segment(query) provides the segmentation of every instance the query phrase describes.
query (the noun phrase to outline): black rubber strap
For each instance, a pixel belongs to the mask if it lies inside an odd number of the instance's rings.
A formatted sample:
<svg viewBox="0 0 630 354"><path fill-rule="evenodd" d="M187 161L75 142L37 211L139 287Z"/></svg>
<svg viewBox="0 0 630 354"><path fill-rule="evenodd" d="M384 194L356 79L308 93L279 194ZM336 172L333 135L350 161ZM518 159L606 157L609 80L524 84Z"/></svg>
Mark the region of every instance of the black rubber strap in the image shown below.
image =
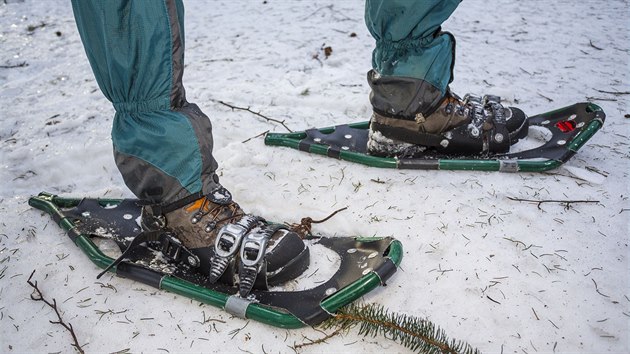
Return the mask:
<svg viewBox="0 0 630 354"><path fill-rule="evenodd" d="M340 159L340 156L341 150L337 148L330 146L327 150L327 156L330 157L338 159Z"/></svg>
<svg viewBox="0 0 630 354"><path fill-rule="evenodd" d="M50 214L53 220L59 225L60 225L62 220L67 217L59 210L55 210L51 212L50 213Z"/></svg>
<svg viewBox="0 0 630 354"><path fill-rule="evenodd" d="M384 263L375 269L374 270L374 271L380 279L381 285L386 285L386 281L396 272L397 268L395 264L391 259L387 259Z"/></svg>
<svg viewBox="0 0 630 354"><path fill-rule="evenodd" d="M106 273L112 268L116 266L122 262L129 252L144 242L149 241L158 240L159 235L163 231L145 231L136 236L121 255L109 265L100 273L97 275L97 279L101 279L99 278Z"/></svg>
<svg viewBox="0 0 630 354"><path fill-rule="evenodd" d="M165 275L153 270L142 267L135 264L127 263L122 263L118 265L116 274L122 277L134 280L154 287L159 289L161 284L162 279Z"/></svg>
<svg viewBox="0 0 630 354"><path fill-rule="evenodd" d="M74 242L76 239L77 238L82 235L81 233L76 226L67 231L67 233L68 237Z"/></svg>
<svg viewBox="0 0 630 354"><path fill-rule="evenodd" d="M174 202L169 204L164 205L160 204L149 205L150 211L151 209L152 214L157 216L164 215L172 211L176 210L196 201L204 197L203 192L198 192L190 195Z"/></svg>
<svg viewBox="0 0 630 354"><path fill-rule="evenodd" d="M306 136L307 137L299 141L298 150L308 152L310 152L310 148L312 144L312 138L313 134L316 134L320 132L316 129L307 129L306 131L305 129Z"/></svg>
<svg viewBox="0 0 630 354"><path fill-rule="evenodd" d="M165 257L171 261L184 263L194 268L199 266L200 262L198 257L186 247L174 236L168 232L163 232L159 234L157 239L148 239L145 241L157 241L161 244L160 250Z"/></svg>

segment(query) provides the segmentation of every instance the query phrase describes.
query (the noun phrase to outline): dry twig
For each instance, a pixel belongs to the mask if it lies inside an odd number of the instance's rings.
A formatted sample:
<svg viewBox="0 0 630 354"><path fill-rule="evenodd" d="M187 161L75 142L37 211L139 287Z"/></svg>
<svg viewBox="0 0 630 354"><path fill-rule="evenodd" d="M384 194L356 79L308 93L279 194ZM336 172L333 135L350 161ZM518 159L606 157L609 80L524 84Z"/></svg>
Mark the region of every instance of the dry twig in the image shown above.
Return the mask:
<svg viewBox="0 0 630 354"><path fill-rule="evenodd" d="M334 331L329 334L328 334L321 338L315 340L311 340L307 338L310 341L297 344L295 344L292 348L295 350L311 345L320 344L333 337L340 334L344 329L345 328L339 328Z"/></svg>
<svg viewBox="0 0 630 354"><path fill-rule="evenodd" d="M284 120L282 121L272 118L268 117L264 115L259 112L252 111L249 107L240 107L229 104L223 101L219 100L217 102L230 108L233 110L241 110L249 112L257 116L266 120L266 121L273 122L277 123L281 125L290 132L294 132L286 125Z"/></svg>
<svg viewBox="0 0 630 354"><path fill-rule="evenodd" d="M0 65L0 68L6 69L15 68L27 67L29 65L25 62L22 62L18 64L12 64L14 65L9 64L5 65Z"/></svg>
<svg viewBox="0 0 630 354"><path fill-rule="evenodd" d="M259 137L262 136L267 135L265 134L269 133L269 130L268 130L266 131L265 131L255 136L249 138L243 141L242 142L242 143L246 143L251 140Z"/></svg>
<svg viewBox="0 0 630 354"><path fill-rule="evenodd" d="M53 298L51 303L45 299L40 289L38 288L37 281L32 282L31 280L36 270L33 271L26 282L35 290L30 296L33 301L41 301L43 302L54 310L57 316L58 320L54 321L50 320L49 322L52 324L58 324L64 327L68 331L69 331L74 341L72 345L79 353L84 354L84 351L79 343L73 328L72 324L64 322L57 306L56 300Z"/></svg>
<svg viewBox="0 0 630 354"><path fill-rule="evenodd" d="M539 210L541 210L541 205L544 203L557 203L564 204L566 210L570 209L571 205L571 204L582 203L599 203L599 201L597 200L538 200L524 199L512 197L507 198L514 201L523 202L536 203Z"/></svg>
<svg viewBox="0 0 630 354"><path fill-rule="evenodd" d="M325 218L320 220L314 220L310 217L302 218L300 223L287 224L291 230L297 233L300 237L305 238L311 234L312 228L312 224L322 223L328 220L338 213L342 211L347 209L349 207L344 207L335 211Z"/></svg>

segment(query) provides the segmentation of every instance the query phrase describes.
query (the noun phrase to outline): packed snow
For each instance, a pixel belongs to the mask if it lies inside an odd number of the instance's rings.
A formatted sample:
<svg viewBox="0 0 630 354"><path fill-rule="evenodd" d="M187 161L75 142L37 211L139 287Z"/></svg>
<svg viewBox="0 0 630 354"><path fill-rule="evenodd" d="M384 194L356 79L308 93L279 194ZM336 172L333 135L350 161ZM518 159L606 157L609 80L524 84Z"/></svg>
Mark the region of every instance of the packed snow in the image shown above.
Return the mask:
<svg viewBox="0 0 630 354"><path fill-rule="evenodd" d="M192 1L187 1L185 83L189 101L197 103L212 120L221 182L246 210L272 220L298 222L303 217L322 218L342 207L350 207L316 228L315 232L328 235L394 236L404 244L402 266L385 287L379 287L360 301L381 304L390 310L431 320L453 338L465 341L484 352L521 353L550 352L626 353L630 351L629 223L630 121L630 26L628 1L477 1L464 1L443 27L458 38L453 92L494 93L532 115L586 100L600 104L608 115L604 127L563 167L547 173L512 173L457 171L401 171L372 168L288 149L264 146L261 132L286 132L284 127L242 110L233 110L220 102L246 108L283 122L292 130L367 120L370 114L366 78L374 43L363 23L362 1ZM109 134L114 111L96 84L75 27L69 0L5 0L0 6L0 177L0 352L73 352L71 335L57 323L53 309L31 299L32 288L26 282L32 271L44 296L56 300L64 320L72 324L80 344L88 352L210 352L293 353L292 346L326 336L318 329L285 330L234 317L219 309L109 274L96 281L99 270L45 214L28 206L27 199L43 190L66 196L131 197L114 165ZM298 350L302 353L333 352L406 352L404 347L383 337L363 337L353 331ZM565 201L533 203L513 199Z"/></svg>

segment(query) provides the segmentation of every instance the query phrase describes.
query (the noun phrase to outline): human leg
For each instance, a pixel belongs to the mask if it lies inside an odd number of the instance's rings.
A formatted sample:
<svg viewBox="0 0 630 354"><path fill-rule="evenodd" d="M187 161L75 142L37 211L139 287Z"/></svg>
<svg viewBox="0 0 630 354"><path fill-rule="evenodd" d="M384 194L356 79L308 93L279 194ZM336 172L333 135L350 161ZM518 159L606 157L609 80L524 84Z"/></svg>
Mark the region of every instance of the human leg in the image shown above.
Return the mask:
<svg viewBox="0 0 630 354"><path fill-rule="evenodd" d="M368 81L372 89L370 97L374 112L372 117L368 150L371 154L387 156L405 154L425 151L427 147L454 154L469 154L505 151L526 132L525 115L518 109L502 107L495 96L486 96L478 99L472 96L462 99L450 92L448 85L453 79L453 68L455 60L455 41L452 34L441 31L441 25L452 13L459 4L459 0L410 1L400 0L390 1L367 0L365 17L368 28L376 41L372 59L373 69L368 74Z"/></svg>
<svg viewBox="0 0 630 354"><path fill-rule="evenodd" d="M72 4L78 29L99 86L104 94L113 104L116 111L112 131L115 160L127 185L139 198L157 203L170 203L193 194L207 194L219 187L215 172L217 164L212 155L212 128L209 120L196 105L187 102L182 84L184 51L183 8L180 1L153 1L149 2L117 1L98 2L73 0Z"/></svg>
<svg viewBox="0 0 630 354"><path fill-rule="evenodd" d="M185 248L196 256L189 264L205 274L212 273L211 266L216 249L225 245L220 243L222 229L247 217L239 205L232 201L231 194L220 185L216 173L217 163L213 157L212 127L209 119L196 105L187 102L182 80L184 67L184 9L181 0L117 0L99 1L73 0L72 4L76 22L87 55L100 88L116 109L112 132L115 160L126 184L137 197L147 203L143 211L142 229L147 232L164 232L177 238ZM259 217L254 223L248 224L243 237L255 232L266 237L268 247L255 249L238 248L243 258L256 252L265 254L264 261L255 267L272 265L282 275L278 259L301 257L308 260L308 251L297 234L284 230L274 230L270 233ZM237 255L232 255L232 263Z"/></svg>

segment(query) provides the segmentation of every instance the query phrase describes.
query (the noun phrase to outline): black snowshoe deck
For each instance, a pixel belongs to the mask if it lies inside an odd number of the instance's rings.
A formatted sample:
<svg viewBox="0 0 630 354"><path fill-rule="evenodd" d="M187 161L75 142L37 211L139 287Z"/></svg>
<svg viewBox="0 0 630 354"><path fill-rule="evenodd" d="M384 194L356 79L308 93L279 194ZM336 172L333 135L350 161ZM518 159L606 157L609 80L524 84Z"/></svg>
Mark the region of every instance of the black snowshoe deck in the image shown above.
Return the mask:
<svg viewBox="0 0 630 354"><path fill-rule="evenodd" d="M335 252L340 257L340 265L331 278L307 290L295 291L269 291L255 290L246 298L238 297L238 285L232 286L219 283L209 285L204 277L184 265L171 263L163 259L158 251L146 244L133 249L123 261L109 270L120 276L183 295L224 309L231 314L284 328L294 328L320 323L341 307L357 299L385 282L396 270L402 258L402 245L392 238L323 237L312 241ZM63 198L45 193L29 199L29 205L46 212L65 230L74 243L82 249L95 264L102 268L109 266L114 260L105 254L93 241L107 239L114 241L123 252L129 244L141 231L138 222L142 208L137 200L129 199L120 200Z"/></svg>
<svg viewBox="0 0 630 354"><path fill-rule="evenodd" d="M290 147L299 150L363 164L374 167L405 169L452 170L474 170L512 172L538 172L557 168L572 157L603 125L605 114L600 107L592 103L579 103L528 118L530 128L536 126L548 129L551 134L550 139L540 146L529 150L490 156L442 156L429 151L420 157L408 158L393 158L367 155L367 147L369 122L363 122L291 133L267 133L264 144Z"/></svg>

